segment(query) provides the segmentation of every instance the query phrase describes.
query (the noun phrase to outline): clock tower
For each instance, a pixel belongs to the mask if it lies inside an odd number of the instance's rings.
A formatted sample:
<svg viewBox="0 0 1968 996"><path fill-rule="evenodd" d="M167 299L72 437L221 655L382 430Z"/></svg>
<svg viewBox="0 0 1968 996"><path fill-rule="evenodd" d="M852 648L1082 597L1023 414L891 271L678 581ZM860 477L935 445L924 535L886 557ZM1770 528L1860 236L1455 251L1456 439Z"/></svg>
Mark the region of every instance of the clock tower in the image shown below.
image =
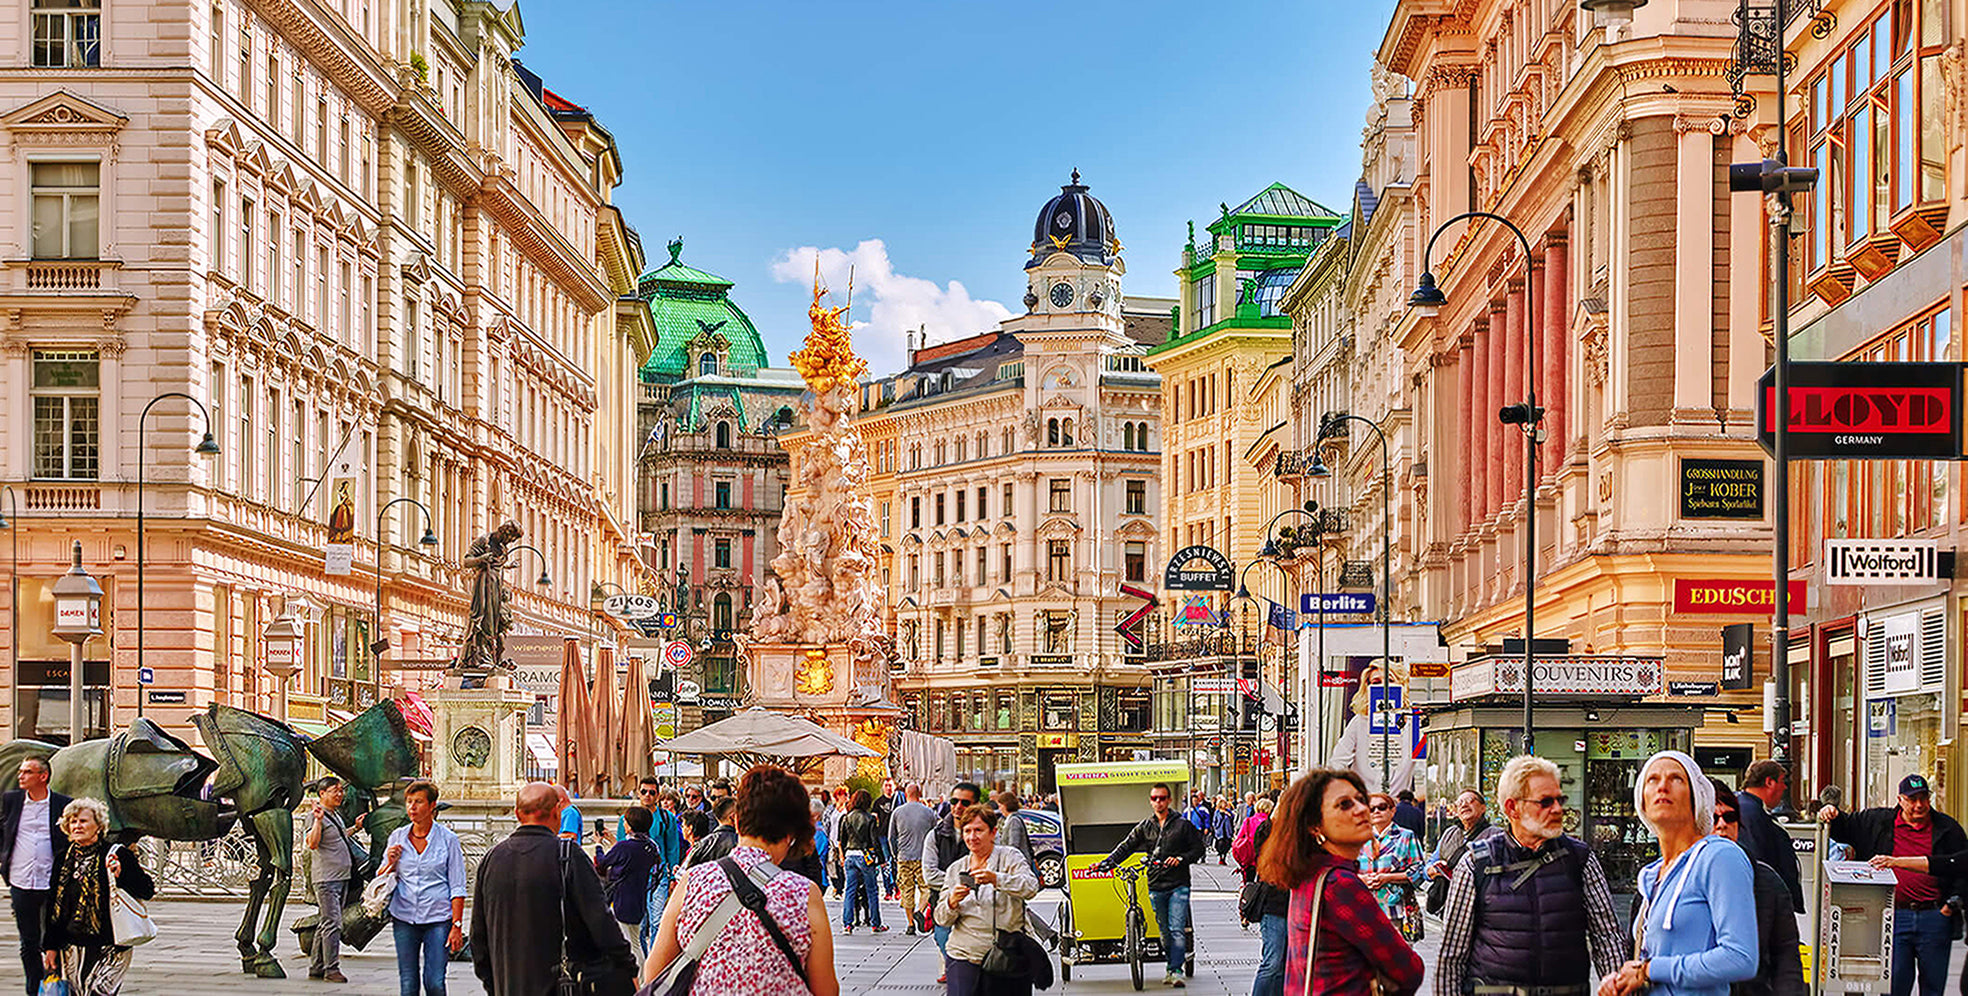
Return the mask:
<svg viewBox="0 0 1968 996"><path fill-rule="evenodd" d="M1081 182L1077 169L1068 184L1040 210L1034 224L1034 235L1025 266L1029 286L1023 300L1029 317L1040 321L1013 322L1030 330L1059 327L1053 319L1069 317L1067 324L1084 330L1090 322L1120 328L1121 300L1121 276L1125 271L1111 213Z"/></svg>

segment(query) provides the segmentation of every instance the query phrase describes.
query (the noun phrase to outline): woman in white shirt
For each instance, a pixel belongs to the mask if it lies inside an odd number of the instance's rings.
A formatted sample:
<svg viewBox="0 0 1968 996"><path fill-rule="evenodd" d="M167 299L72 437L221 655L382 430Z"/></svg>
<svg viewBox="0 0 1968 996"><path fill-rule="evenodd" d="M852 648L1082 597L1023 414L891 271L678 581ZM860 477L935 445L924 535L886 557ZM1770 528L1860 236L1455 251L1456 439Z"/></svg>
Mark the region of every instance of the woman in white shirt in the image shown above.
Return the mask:
<svg viewBox="0 0 1968 996"><path fill-rule="evenodd" d="M403 792L410 823L391 832L380 874L395 871L398 881L389 903L397 957L400 996L417 996L420 978L424 996L446 996L447 955L462 948L464 907L469 888L460 841L454 832L434 822L439 789L430 781L412 781Z"/></svg>
<svg viewBox="0 0 1968 996"><path fill-rule="evenodd" d="M956 821L969 853L952 863L945 871L943 881L949 888L934 908L936 923L951 928L945 950L948 996L1031 996L1032 984L1029 978L985 975L981 966L995 942L998 930L1025 931L1025 901L1037 894L1040 886L1024 855L1012 849L995 847L999 814L987 805L974 805L964 810Z"/></svg>

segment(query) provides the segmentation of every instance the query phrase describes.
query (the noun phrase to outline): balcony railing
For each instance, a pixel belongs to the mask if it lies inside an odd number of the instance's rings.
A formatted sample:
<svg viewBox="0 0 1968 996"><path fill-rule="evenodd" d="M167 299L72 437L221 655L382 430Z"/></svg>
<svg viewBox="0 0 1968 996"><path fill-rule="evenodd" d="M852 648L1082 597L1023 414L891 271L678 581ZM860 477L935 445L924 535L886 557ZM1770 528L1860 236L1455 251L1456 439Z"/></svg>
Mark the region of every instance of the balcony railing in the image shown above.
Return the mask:
<svg viewBox="0 0 1968 996"><path fill-rule="evenodd" d="M16 260L9 265L18 273L9 284L11 290L35 293L84 293L116 290L114 272L121 265L116 261L92 259Z"/></svg>

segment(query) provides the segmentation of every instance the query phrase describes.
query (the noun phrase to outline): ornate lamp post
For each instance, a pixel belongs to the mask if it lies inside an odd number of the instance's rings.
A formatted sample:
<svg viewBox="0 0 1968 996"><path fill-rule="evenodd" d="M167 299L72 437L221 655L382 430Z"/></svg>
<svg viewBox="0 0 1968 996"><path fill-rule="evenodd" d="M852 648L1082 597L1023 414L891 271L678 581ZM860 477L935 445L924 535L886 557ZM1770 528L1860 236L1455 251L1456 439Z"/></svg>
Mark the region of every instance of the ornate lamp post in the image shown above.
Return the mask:
<svg viewBox="0 0 1968 996"><path fill-rule="evenodd" d="M195 453L206 456L215 455L221 451L211 430L209 412L202 403L188 394L181 392L166 392L155 397L145 405L139 418L137 451L138 467L136 500L137 604L138 633L137 638L137 661L140 675L144 671L146 646L145 615L145 519L144 512L145 460L146 450L144 428L152 408L160 402L169 399L184 399L197 408L206 423L206 429L200 442L194 448ZM140 684L138 699L138 716L142 717L144 708L144 691Z"/></svg>
<svg viewBox="0 0 1968 996"><path fill-rule="evenodd" d="M82 551L80 541L73 543L71 570L55 582L52 592L56 611L53 635L71 644L69 685L70 695L70 718L69 741L71 745L82 742L86 734L83 679L84 668L83 645L90 639L101 635L100 610L103 590L98 581L82 568Z"/></svg>
<svg viewBox="0 0 1968 996"><path fill-rule="evenodd" d="M1497 417L1501 423L1520 426L1524 439L1524 627L1523 752L1533 754L1534 612L1536 592L1536 518L1537 445L1543 440L1543 408L1537 405L1536 383L1538 335L1526 332L1525 401L1501 407ZM1424 269L1408 303L1426 318L1436 315L1446 299L1429 268L1433 245L1450 226L1461 220L1487 219L1501 223L1516 237L1523 252L1527 273L1532 261L1531 244L1520 228L1502 215L1485 211L1467 211L1445 220L1431 233L1422 258ZM1587 10L1598 10L1615 17L1621 11L1630 17L1631 11L1647 0L1586 0L1580 5ZM1525 293L1524 328L1535 329L1536 295Z"/></svg>
<svg viewBox="0 0 1968 996"><path fill-rule="evenodd" d="M508 551L515 552L522 550L532 551L541 560L541 571L535 582L538 587L545 588L549 587L552 582L546 566L547 562L543 552L536 547L529 544L516 544L508 547Z"/></svg>
<svg viewBox="0 0 1968 996"><path fill-rule="evenodd" d="M1372 429L1380 444L1383 467L1382 485L1383 509L1383 574L1381 599L1378 607L1383 639L1383 654L1380 668L1381 710L1391 709L1389 678L1391 667L1391 605L1394 594L1391 585L1391 493L1393 486L1389 448L1383 431L1372 420L1348 413L1326 413L1316 438L1320 441L1337 436L1346 422L1356 421ZM1391 791L1392 714L1381 717L1382 761L1382 791ZM1309 472L1314 478L1325 478L1331 473L1315 449L1314 460Z"/></svg>
<svg viewBox="0 0 1968 996"><path fill-rule="evenodd" d="M418 544L435 549L439 541L431 528L432 516L428 508L415 498L399 497L383 505L377 515L376 541L375 638L370 647L371 653L379 656L391 647L391 643L384 633L382 610L383 571L382 563L383 555L382 527L388 511L398 503L410 503L422 511L426 524L426 529Z"/></svg>
<svg viewBox="0 0 1968 996"><path fill-rule="evenodd" d="M264 635L265 652L264 657L266 670L279 681L278 707L282 720L287 716L290 681L300 668L304 638L304 630L294 611L294 599L289 598L284 608L282 614L267 626Z"/></svg>
<svg viewBox="0 0 1968 996"><path fill-rule="evenodd" d="M1304 678L1299 712L1300 736L1304 745L1301 768L1310 770L1314 748L1310 725L1317 703L1319 673L1323 666L1324 612L1321 598L1319 617L1319 643L1320 659ZM1325 519L1316 501L1307 500L1302 507L1287 508L1271 518L1260 533L1266 538L1258 556L1274 562L1284 556L1272 531L1279 521L1289 515L1301 515L1311 520L1310 528L1322 567L1323 555L1322 540L1325 529ZM1287 580L1286 597L1295 604L1291 575L1280 567ZM1293 654L1297 652L1297 636L1294 628L1292 647ZM1283 717L1279 718L1280 733L1283 734ZM1321 571L1319 587L1323 588Z"/></svg>

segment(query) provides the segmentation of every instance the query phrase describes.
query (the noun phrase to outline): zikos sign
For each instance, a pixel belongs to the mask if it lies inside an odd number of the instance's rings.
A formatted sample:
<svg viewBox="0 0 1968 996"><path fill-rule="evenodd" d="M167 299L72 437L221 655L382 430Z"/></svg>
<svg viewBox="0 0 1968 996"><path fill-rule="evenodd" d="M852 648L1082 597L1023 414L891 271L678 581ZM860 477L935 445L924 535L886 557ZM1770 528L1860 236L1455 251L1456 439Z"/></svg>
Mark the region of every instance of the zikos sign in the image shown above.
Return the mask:
<svg viewBox="0 0 1968 996"><path fill-rule="evenodd" d="M1799 362L1790 364L1788 457L1802 459L1958 458L1961 452L1961 364L1936 362ZM1777 407L1773 369L1760 377L1757 397L1759 440L1767 450L1773 449Z"/></svg>
<svg viewBox="0 0 1968 996"><path fill-rule="evenodd" d="M1774 583L1770 580L1696 579L1675 579L1674 613L1768 615L1774 612ZM1803 610L1806 599L1806 583L1802 580L1791 580L1789 590L1789 604L1793 611Z"/></svg>

